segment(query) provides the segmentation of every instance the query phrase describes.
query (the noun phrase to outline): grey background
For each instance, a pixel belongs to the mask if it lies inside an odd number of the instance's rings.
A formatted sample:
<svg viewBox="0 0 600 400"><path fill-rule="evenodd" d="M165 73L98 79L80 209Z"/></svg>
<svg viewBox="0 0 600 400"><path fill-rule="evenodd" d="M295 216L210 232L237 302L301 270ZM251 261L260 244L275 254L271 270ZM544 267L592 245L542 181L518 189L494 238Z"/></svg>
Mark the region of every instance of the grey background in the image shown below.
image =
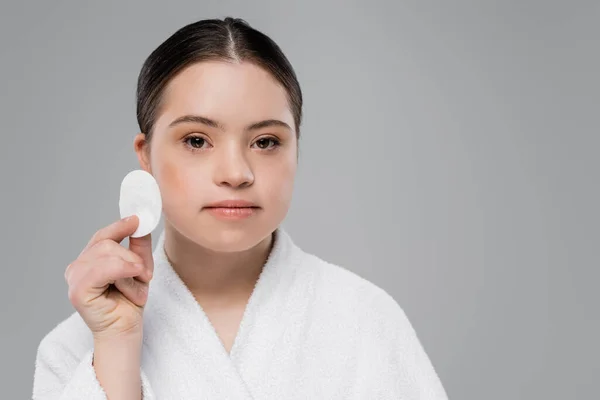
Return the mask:
<svg viewBox="0 0 600 400"><path fill-rule="evenodd" d="M284 225L301 247L363 276L390 292L408 314L451 399L598 399L599 352L598 273L599 178L600 44L600 4L596 1L441 1L333 2L320 1L54 2L3 2L0 8L0 163L3 285L0 294L0 375L3 399L30 398L35 352L41 337L72 312L63 273L94 231L118 218L118 191L123 174L137 167L132 142L136 133L134 93L137 74L146 55L175 30L198 19L231 15L244 18L280 44L296 69L305 95L305 115L295 197Z"/></svg>

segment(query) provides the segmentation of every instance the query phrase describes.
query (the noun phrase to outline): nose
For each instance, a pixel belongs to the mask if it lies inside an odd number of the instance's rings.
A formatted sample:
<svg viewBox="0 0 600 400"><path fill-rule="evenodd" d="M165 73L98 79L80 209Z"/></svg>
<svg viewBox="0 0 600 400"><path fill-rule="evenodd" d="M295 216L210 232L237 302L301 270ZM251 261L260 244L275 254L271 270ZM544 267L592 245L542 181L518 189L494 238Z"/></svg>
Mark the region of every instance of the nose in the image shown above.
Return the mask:
<svg viewBox="0 0 600 400"><path fill-rule="evenodd" d="M247 159L246 155L240 149L234 148L237 146L231 146L230 148L226 149L217 155L217 163L216 161L213 175L215 184L219 186L228 186L234 188L240 188L252 185L254 181L254 177L251 166Z"/></svg>

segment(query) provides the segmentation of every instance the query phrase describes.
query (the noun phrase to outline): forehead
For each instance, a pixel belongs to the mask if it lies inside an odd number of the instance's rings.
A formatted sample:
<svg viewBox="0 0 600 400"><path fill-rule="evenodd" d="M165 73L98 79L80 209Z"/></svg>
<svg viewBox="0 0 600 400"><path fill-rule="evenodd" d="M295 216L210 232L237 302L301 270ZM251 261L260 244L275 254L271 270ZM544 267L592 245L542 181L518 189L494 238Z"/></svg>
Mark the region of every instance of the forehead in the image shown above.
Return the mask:
<svg viewBox="0 0 600 400"><path fill-rule="evenodd" d="M219 61L207 61L190 65L175 76L168 84L163 95L161 110L157 125L163 125L182 115L191 114L196 114L220 121L229 129L234 129L245 126L252 122L267 119L280 119L294 127L293 118L289 105L286 91L270 73L257 65L247 62L240 63Z"/></svg>

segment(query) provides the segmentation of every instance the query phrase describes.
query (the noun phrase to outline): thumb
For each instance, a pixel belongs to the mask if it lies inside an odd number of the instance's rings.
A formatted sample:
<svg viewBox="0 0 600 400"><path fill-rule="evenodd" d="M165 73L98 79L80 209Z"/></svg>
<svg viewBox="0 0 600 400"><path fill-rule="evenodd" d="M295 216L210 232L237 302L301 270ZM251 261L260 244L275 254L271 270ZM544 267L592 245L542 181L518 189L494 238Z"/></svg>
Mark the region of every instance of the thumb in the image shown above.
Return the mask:
<svg viewBox="0 0 600 400"><path fill-rule="evenodd" d="M149 270L149 272L153 272L154 268L153 252L152 245L152 238L150 233L144 236L135 238L133 237L129 237L129 250L141 257L147 270Z"/></svg>

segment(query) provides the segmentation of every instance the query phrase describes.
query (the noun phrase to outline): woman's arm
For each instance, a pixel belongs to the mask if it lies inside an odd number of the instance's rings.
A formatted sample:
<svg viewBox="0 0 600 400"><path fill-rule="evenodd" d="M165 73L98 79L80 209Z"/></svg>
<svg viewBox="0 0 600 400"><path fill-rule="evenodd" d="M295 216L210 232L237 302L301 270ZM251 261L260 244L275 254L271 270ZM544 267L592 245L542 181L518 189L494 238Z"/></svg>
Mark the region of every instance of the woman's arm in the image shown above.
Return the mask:
<svg viewBox="0 0 600 400"><path fill-rule="evenodd" d="M123 338L100 340L98 339L94 341L94 352L92 364L94 368L98 381L110 400L139 400L142 398L140 369L141 357L141 338L133 337L125 337Z"/></svg>

